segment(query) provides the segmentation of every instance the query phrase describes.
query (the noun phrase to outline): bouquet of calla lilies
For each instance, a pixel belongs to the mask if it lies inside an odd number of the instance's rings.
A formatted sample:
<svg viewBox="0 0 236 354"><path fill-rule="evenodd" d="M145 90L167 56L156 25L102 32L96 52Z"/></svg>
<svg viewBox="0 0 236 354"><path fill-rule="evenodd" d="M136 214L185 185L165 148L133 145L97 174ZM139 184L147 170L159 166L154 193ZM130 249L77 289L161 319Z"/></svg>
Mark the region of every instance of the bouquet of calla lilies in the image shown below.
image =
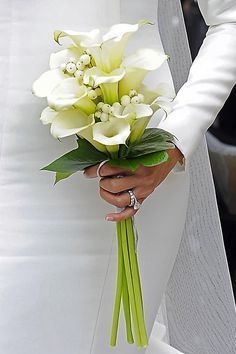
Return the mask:
<svg viewBox="0 0 236 354"><path fill-rule="evenodd" d="M156 128L147 128L148 123L155 112L161 109L167 115L171 109L173 95L167 85L161 84L154 90L149 89L142 81L150 71L157 70L169 57L162 52L147 48L143 48L130 55L125 57L125 51L129 38L142 27L151 23L142 19L138 24L117 24L111 27L109 31L103 35L96 29L89 32L80 32L60 30L54 31L54 39L58 44L63 37L68 38L70 43L67 48L52 54L50 58L50 69L41 75L33 84L33 93L39 97L46 97L48 105L43 111L40 118L43 124L50 125L51 134L58 139L74 135L77 141L78 147L62 156L42 169L56 172L55 183L70 176L77 171L81 171L90 166L106 161L112 166L116 166L135 171L140 165L147 166L155 166L170 159L166 150L175 147L173 135L163 130ZM110 343L112 347L116 345L120 311L122 302L128 343L135 343L139 347L146 347L148 343L145 321L142 291L137 256L136 231L133 217L117 222L118 258L118 265L117 286L112 323Z"/></svg>

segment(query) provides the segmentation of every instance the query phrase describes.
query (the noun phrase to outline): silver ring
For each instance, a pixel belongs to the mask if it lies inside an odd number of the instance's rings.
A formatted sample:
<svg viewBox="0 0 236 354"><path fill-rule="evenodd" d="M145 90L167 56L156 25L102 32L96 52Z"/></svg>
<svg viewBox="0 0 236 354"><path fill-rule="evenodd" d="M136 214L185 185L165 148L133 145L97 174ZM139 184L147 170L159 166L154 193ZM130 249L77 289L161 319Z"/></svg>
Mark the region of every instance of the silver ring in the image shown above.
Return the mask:
<svg viewBox="0 0 236 354"><path fill-rule="evenodd" d="M138 201L135 195L132 190L128 190L127 192L129 193L130 197L130 203L131 204L127 205L134 208L134 210L138 210L139 209L141 205Z"/></svg>
<svg viewBox="0 0 236 354"><path fill-rule="evenodd" d="M102 178L103 176L100 175L100 171L101 167L109 160L105 160L101 162L98 167L96 172L97 176L98 177Z"/></svg>

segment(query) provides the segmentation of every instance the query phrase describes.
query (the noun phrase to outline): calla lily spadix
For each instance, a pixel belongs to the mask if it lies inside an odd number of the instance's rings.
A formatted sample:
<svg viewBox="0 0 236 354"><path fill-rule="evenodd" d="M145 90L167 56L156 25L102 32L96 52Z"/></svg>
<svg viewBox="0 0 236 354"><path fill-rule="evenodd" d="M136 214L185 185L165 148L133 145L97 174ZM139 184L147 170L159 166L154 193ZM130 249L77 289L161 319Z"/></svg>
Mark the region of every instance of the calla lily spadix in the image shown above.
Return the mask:
<svg viewBox="0 0 236 354"><path fill-rule="evenodd" d="M88 98L88 91L85 85L79 85L78 79L74 78L69 78L64 80L57 85L48 96L48 105L54 109L59 110L68 109L72 107L78 107L87 114L95 113L96 105L92 100Z"/></svg>

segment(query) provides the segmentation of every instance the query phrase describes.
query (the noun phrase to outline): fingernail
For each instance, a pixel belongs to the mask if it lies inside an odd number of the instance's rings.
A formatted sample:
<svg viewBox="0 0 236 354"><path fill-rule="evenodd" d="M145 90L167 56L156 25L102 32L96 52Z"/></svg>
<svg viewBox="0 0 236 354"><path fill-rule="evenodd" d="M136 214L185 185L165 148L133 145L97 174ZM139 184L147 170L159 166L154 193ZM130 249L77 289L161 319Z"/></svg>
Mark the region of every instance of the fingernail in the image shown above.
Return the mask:
<svg viewBox="0 0 236 354"><path fill-rule="evenodd" d="M111 216L106 216L105 220L108 221L114 221L114 218Z"/></svg>

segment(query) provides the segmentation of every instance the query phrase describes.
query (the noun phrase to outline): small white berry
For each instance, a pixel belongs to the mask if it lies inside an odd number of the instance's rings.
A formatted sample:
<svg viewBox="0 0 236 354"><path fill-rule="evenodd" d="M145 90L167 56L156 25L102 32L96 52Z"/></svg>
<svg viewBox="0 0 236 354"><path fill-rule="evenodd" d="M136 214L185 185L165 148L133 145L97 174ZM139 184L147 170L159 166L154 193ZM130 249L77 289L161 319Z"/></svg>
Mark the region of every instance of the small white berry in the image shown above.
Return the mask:
<svg viewBox="0 0 236 354"><path fill-rule="evenodd" d="M136 96L137 95L137 91L133 89L131 89L129 93L129 96L132 97Z"/></svg>
<svg viewBox="0 0 236 354"><path fill-rule="evenodd" d="M100 118L101 121L104 122L108 121L109 117L109 114L104 112L102 112Z"/></svg>
<svg viewBox="0 0 236 354"><path fill-rule="evenodd" d="M127 95L125 95L121 97L121 103L123 106L127 106L130 102L131 100L129 96Z"/></svg>
<svg viewBox="0 0 236 354"><path fill-rule="evenodd" d="M86 49L85 53L86 51L86 54L90 55L88 54L92 54L91 53L90 49Z"/></svg>
<svg viewBox="0 0 236 354"><path fill-rule="evenodd" d="M98 118L100 118L102 114L102 112L100 111L96 111L95 113L95 117Z"/></svg>
<svg viewBox="0 0 236 354"><path fill-rule="evenodd" d="M80 70L84 70L84 66L85 67L83 63L79 61L76 63L76 66L79 71Z"/></svg>
<svg viewBox="0 0 236 354"><path fill-rule="evenodd" d="M76 64L76 60L77 61L75 57L71 57L69 60L69 62Z"/></svg>
<svg viewBox="0 0 236 354"><path fill-rule="evenodd" d="M120 108L121 104L118 102L114 102L112 105L112 107L116 109Z"/></svg>
<svg viewBox="0 0 236 354"><path fill-rule="evenodd" d="M104 104L102 107L102 111L105 113L110 113L111 106L108 104Z"/></svg>
<svg viewBox="0 0 236 354"><path fill-rule="evenodd" d="M83 78L84 72L81 70L77 70L74 74L76 78L81 79Z"/></svg>
<svg viewBox="0 0 236 354"><path fill-rule="evenodd" d="M89 98L93 100L97 98L97 95L95 90L89 90L88 95Z"/></svg>
<svg viewBox="0 0 236 354"><path fill-rule="evenodd" d="M139 99L140 104L141 103L144 102L144 95L142 94L138 94L137 96Z"/></svg>
<svg viewBox="0 0 236 354"><path fill-rule="evenodd" d="M95 89L97 96L101 96L102 92L100 88L99 87L95 88Z"/></svg>
<svg viewBox="0 0 236 354"><path fill-rule="evenodd" d="M140 103L139 98L138 96L135 96L131 98L131 102L132 104L136 104Z"/></svg>
<svg viewBox="0 0 236 354"><path fill-rule="evenodd" d="M99 102L97 105L97 109L100 110L101 110L104 104L104 102Z"/></svg>
<svg viewBox="0 0 236 354"><path fill-rule="evenodd" d="M89 65L90 64L90 60L91 60L89 55L87 54L83 54L82 56L81 54L80 61L81 63L85 65Z"/></svg>
<svg viewBox="0 0 236 354"><path fill-rule="evenodd" d="M76 65L73 63L68 63L66 66L66 71L71 74L74 74L76 71Z"/></svg>
<svg viewBox="0 0 236 354"><path fill-rule="evenodd" d="M109 113L113 115L115 112L115 108L113 106L110 108L110 112Z"/></svg>

